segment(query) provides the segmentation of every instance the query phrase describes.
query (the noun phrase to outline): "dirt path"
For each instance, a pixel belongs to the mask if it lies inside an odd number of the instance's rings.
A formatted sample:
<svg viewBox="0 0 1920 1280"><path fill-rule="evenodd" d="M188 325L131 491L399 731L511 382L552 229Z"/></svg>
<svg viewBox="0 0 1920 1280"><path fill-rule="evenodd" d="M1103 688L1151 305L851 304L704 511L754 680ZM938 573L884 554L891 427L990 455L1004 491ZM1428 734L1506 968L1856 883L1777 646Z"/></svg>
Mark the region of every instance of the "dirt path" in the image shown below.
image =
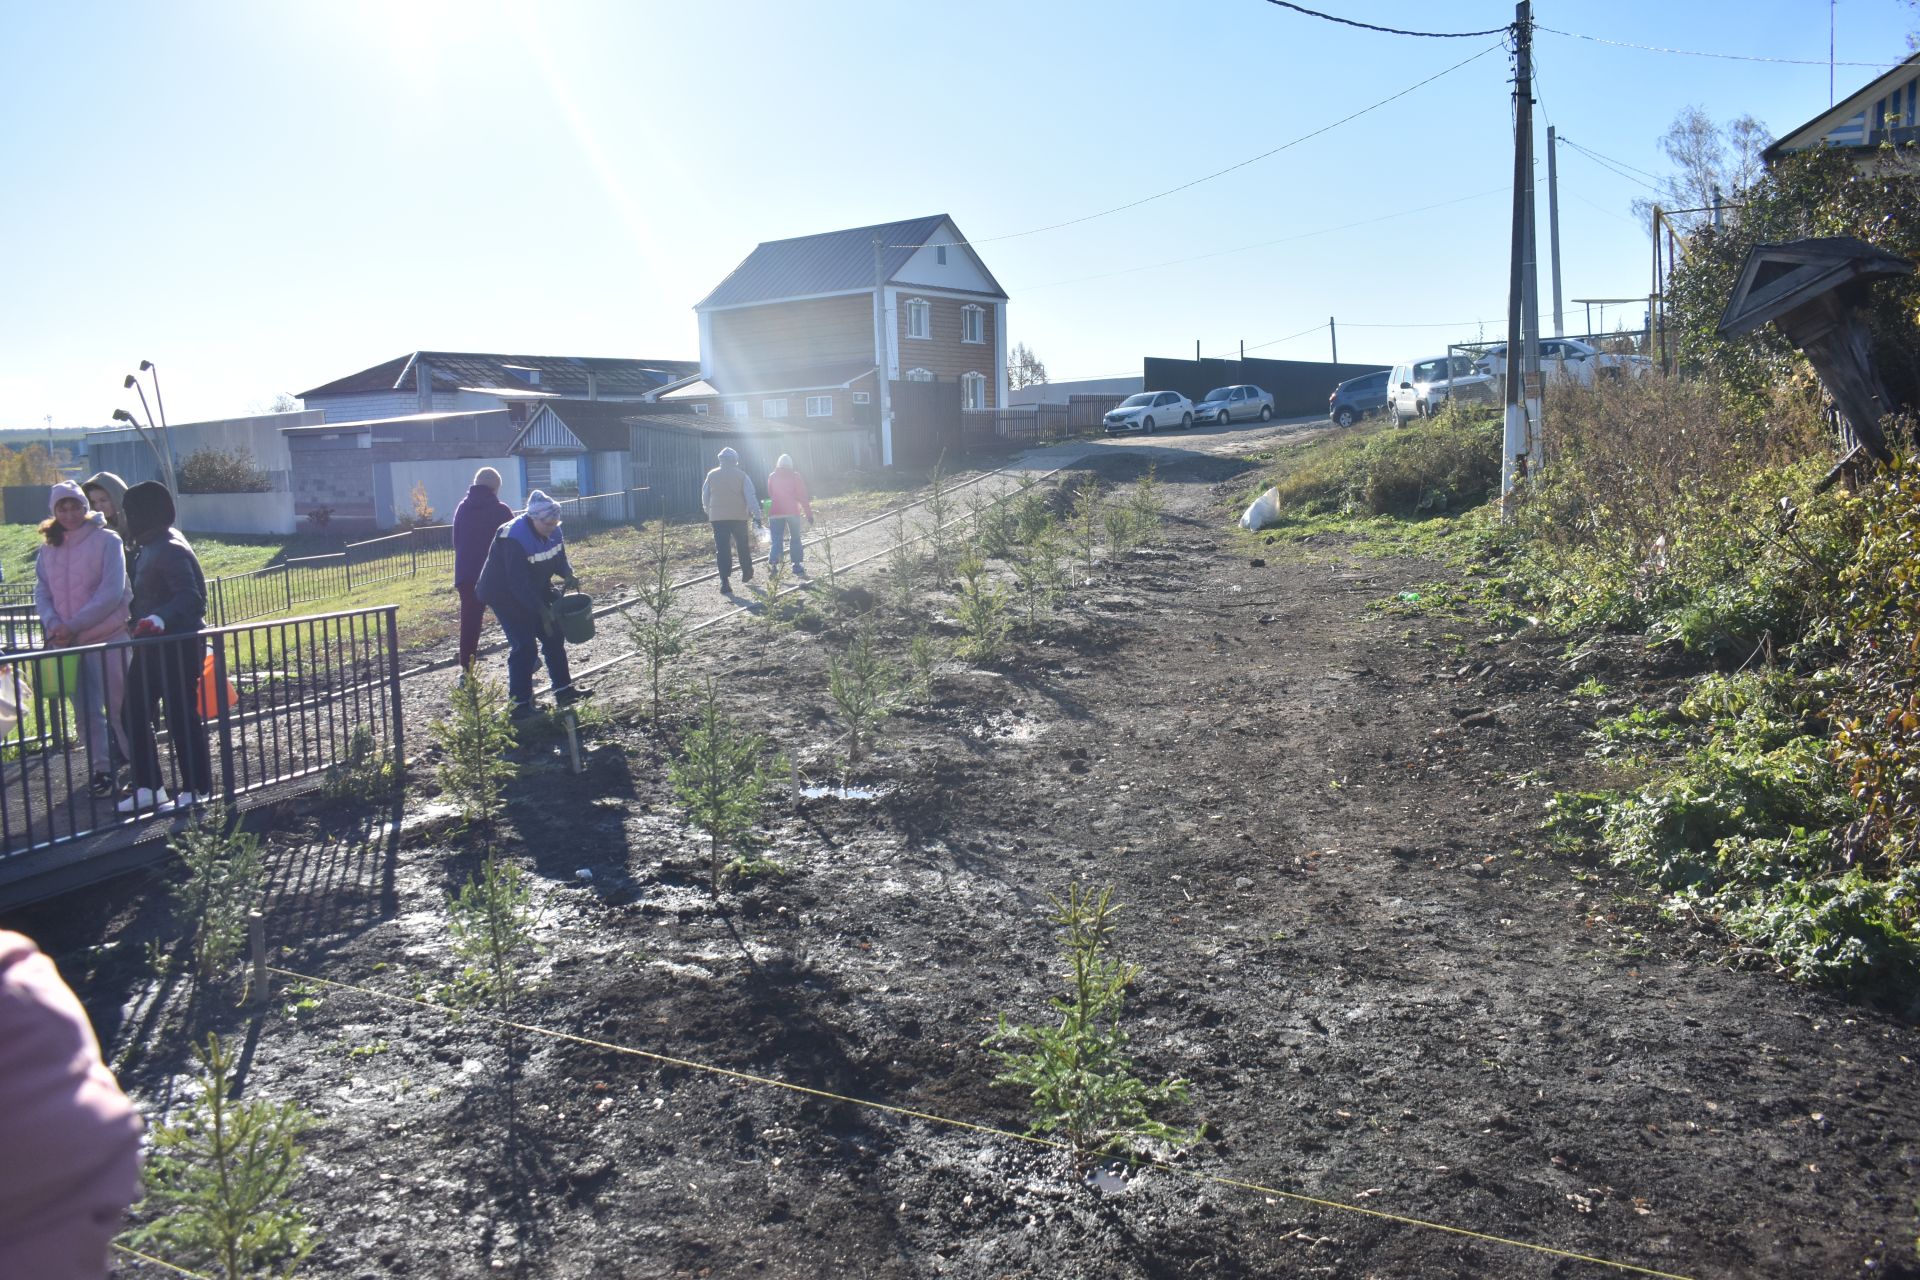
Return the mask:
<svg viewBox="0 0 1920 1280"><path fill-rule="evenodd" d="M551 746L529 748L510 823L538 886L550 950L525 1019L596 1043L527 1039L519 1068L483 1026L314 985L280 992L252 1050L250 1091L302 1100L322 1116L306 1191L327 1241L302 1272L311 1276L1385 1277L1601 1276L1628 1271L1288 1198L1283 1191L1673 1274L1695 1276L1913 1276L1920 1098L1915 1027L1717 960L1718 941L1632 905L1609 874L1549 852L1537 828L1546 796L1587 771L1559 644L1501 640L1441 619L1398 619L1368 607L1441 571L1322 544L1253 564L1227 529L1243 464L1188 446L1159 458L1171 505L1160 545L1103 571L1002 669L947 668L934 703L895 719L885 752L852 778L880 796L780 806L769 852L790 871L712 905L704 889L705 850L670 803L660 746L639 727L609 728L576 779ZM1061 983L1046 898L1075 881L1116 887L1121 952L1141 966L1128 1014L1141 1070L1188 1079L1192 1103L1171 1118L1207 1132L1179 1161L1104 1195L1081 1184L1061 1156L1011 1139L760 1086L617 1051L618 1044L997 1128L1023 1128L1025 1109L979 1044L998 1014L1038 1020ZM479 856L429 819L392 844L370 830L313 827L280 835L270 930L291 969L405 995L449 976L442 902ZM161 925L152 896L136 887L20 921L62 955L132 1084L157 1104L186 1057L178 1010L143 974L137 944ZM766 730L810 778L833 773L823 654L846 637L718 630L701 661L725 673L728 710ZM1089 461L1112 482L1137 475L1142 453L1124 448ZM244 1035L246 1020L214 1003L197 1016ZM611 684L615 712L638 694Z"/></svg>

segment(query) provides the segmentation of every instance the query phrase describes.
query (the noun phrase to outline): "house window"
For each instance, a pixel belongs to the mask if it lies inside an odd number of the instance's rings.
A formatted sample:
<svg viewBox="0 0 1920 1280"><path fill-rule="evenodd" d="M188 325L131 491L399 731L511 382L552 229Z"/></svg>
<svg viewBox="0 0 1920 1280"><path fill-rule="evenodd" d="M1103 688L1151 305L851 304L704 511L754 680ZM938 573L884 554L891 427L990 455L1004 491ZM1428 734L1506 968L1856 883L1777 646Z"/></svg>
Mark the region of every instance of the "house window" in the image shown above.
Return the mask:
<svg viewBox="0 0 1920 1280"><path fill-rule="evenodd" d="M976 305L968 304L961 309L962 327L962 341L968 343L984 343L984 309Z"/></svg>
<svg viewBox="0 0 1920 1280"><path fill-rule="evenodd" d="M852 392L852 400L855 405L865 405L870 403L871 399L870 393L866 392Z"/></svg>
<svg viewBox="0 0 1920 1280"><path fill-rule="evenodd" d="M575 494L579 493L579 459L575 457L555 457L550 460L548 484L549 489L554 492Z"/></svg>
<svg viewBox="0 0 1920 1280"><path fill-rule="evenodd" d="M788 412L788 402L786 398L770 398L762 401L762 417L770 419L784 419Z"/></svg>
<svg viewBox="0 0 1920 1280"><path fill-rule="evenodd" d="M947 247L943 245L936 247L936 261L938 265L947 265Z"/></svg>
<svg viewBox="0 0 1920 1280"><path fill-rule="evenodd" d="M986 409L986 378L978 372L969 372L961 377L963 396L963 407L969 409Z"/></svg>
<svg viewBox="0 0 1920 1280"><path fill-rule="evenodd" d="M709 406L704 403L698 403L693 406L693 412L697 415L706 416L709 412Z"/></svg>
<svg viewBox="0 0 1920 1280"><path fill-rule="evenodd" d="M731 401L724 404L724 416L730 419L744 419L748 417L748 404L744 401Z"/></svg>
<svg viewBox="0 0 1920 1280"><path fill-rule="evenodd" d="M924 368L915 368L907 371L906 380L912 382L934 382L934 376L931 371Z"/></svg>
<svg viewBox="0 0 1920 1280"><path fill-rule="evenodd" d="M805 413L807 417L832 417L834 409L832 395L808 396L805 401Z"/></svg>
<svg viewBox="0 0 1920 1280"><path fill-rule="evenodd" d="M926 299L913 298L907 302L908 335L909 339L931 339L931 305Z"/></svg>

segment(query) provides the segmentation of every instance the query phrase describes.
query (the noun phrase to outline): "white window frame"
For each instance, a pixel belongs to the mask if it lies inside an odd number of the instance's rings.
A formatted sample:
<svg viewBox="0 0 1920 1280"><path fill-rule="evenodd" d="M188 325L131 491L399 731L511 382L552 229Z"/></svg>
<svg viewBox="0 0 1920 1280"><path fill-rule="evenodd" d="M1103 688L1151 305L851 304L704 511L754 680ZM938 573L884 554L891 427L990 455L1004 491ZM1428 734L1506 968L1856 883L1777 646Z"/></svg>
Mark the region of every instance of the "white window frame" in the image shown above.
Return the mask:
<svg viewBox="0 0 1920 1280"><path fill-rule="evenodd" d="M988 407L986 403L986 390L987 380L984 374L972 370L961 376L964 409L984 409Z"/></svg>
<svg viewBox="0 0 1920 1280"><path fill-rule="evenodd" d="M852 402L856 405L865 405L871 403L871 394L867 392L856 391L852 393Z"/></svg>
<svg viewBox="0 0 1920 1280"><path fill-rule="evenodd" d="M580 460L578 456L556 457L549 458L548 488L558 493L575 494L580 493ZM561 477L561 468L565 468L566 478Z"/></svg>
<svg viewBox="0 0 1920 1280"><path fill-rule="evenodd" d="M907 320L907 338L915 340L931 340L931 302L923 298L909 298L906 304Z"/></svg>
<svg viewBox="0 0 1920 1280"><path fill-rule="evenodd" d="M819 395L805 397L805 416L810 418L821 417L832 417L834 412L833 399L832 395Z"/></svg>
<svg viewBox="0 0 1920 1280"><path fill-rule="evenodd" d="M932 382L936 379L930 370L923 368L916 368L906 371L905 380L912 382Z"/></svg>
<svg viewBox="0 0 1920 1280"><path fill-rule="evenodd" d="M784 397L762 399L762 417L769 419L785 419L788 415L788 399Z"/></svg>
<svg viewBox="0 0 1920 1280"><path fill-rule="evenodd" d="M749 417L749 408L746 401L727 401L723 407L724 416L729 419L739 419L743 420Z"/></svg>
<svg viewBox="0 0 1920 1280"><path fill-rule="evenodd" d="M963 343L985 344L984 308L974 304L966 304L961 309L961 339Z"/></svg>
<svg viewBox="0 0 1920 1280"><path fill-rule="evenodd" d="M692 406L693 412L697 415L704 416L708 415L710 405L703 403L698 403Z"/></svg>

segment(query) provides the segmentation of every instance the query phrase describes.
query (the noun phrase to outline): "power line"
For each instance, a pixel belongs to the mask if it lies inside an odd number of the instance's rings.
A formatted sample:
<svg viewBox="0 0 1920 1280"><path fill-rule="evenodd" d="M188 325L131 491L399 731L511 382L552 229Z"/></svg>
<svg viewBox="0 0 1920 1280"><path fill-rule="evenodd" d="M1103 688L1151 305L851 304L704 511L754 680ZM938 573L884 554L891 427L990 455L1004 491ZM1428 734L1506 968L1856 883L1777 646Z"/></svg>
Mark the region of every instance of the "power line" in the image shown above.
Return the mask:
<svg viewBox="0 0 1920 1280"><path fill-rule="evenodd" d="M1558 141L1626 180L1646 188L1656 194L1664 196L1669 194L1666 188L1644 180L1635 176L1599 155L1562 137Z"/></svg>
<svg viewBox="0 0 1920 1280"><path fill-rule="evenodd" d="M1210 259L1339 232L1438 209L1495 194L1500 194L1505 188L1484 191L1424 206L1247 245L1085 276L1033 285L1017 286L1022 293L1049 288L1110 278L1175 265Z"/></svg>
<svg viewBox="0 0 1920 1280"><path fill-rule="evenodd" d="M1535 30L1565 37L1618 47L1677 55L1789 65L1862 67L1881 69L1899 65L1899 61L1887 62L1831 62L1827 60L1784 58L1660 47L1559 30L1535 24Z"/></svg>
<svg viewBox="0 0 1920 1280"><path fill-rule="evenodd" d="M1503 40L1385 98L1381 99L1342 118L1259 154L1180 185L1124 204L1069 220L997 236L931 244L897 244L884 246L895 249L911 249L973 246L1014 239L1073 226L1141 206L1216 179L1283 152L1379 109L1506 46Z"/></svg>
<svg viewBox="0 0 1920 1280"><path fill-rule="evenodd" d="M1607 157L1580 144L1572 142L1564 135L1559 135L1559 141L1583 151L1597 159L1605 160L1620 167L1631 171L1653 181L1658 182L1665 181L1659 175L1655 175L1613 158Z"/></svg>
<svg viewBox="0 0 1920 1280"><path fill-rule="evenodd" d="M1419 31L1387 27L1353 20L1310 9L1287 0L1266 0L1271 4L1309 16L1344 25L1382 33L1429 38L1469 38L1508 32L1511 25L1481 31L1463 32L1439 32Z"/></svg>

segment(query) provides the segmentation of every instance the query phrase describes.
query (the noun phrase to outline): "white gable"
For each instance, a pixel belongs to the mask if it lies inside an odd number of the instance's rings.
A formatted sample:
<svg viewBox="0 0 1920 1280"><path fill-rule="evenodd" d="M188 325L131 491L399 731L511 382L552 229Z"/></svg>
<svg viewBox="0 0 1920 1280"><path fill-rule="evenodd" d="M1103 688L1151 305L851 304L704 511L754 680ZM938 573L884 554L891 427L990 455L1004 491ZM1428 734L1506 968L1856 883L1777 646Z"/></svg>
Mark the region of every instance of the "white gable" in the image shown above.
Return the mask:
<svg viewBox="0 0 1920 1280"><path fill-rule="evenodd" d="M930 238L926 246L917 251L893 278L898 283L919 285L931 288L950 288L986 293L998 292L997 286L982 268L978 259L970 248L959 242L961 238L955 226L949 221L943 221ZM940 262L941 246L945 246L945 264Z"/></svg>

